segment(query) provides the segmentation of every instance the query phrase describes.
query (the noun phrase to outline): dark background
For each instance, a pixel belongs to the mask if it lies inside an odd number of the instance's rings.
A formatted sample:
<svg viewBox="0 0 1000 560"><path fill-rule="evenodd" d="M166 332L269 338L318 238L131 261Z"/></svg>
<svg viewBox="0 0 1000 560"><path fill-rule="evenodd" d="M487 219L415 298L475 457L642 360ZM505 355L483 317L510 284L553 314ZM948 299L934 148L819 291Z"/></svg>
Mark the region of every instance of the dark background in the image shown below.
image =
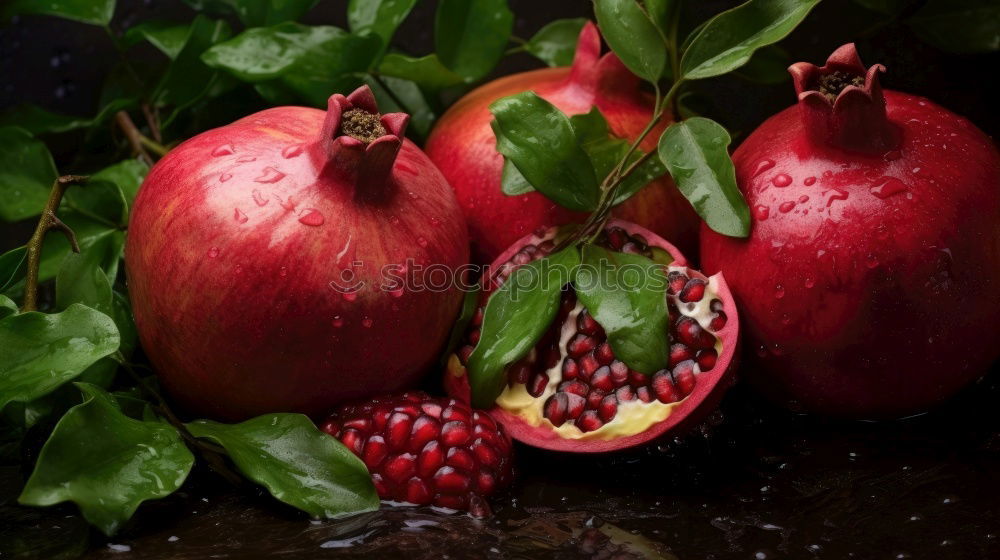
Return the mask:
<svg viewBox="0 0 1000 560"><path fill-rule="evenodd" d="M741 386L731 393L713 422L684 439L622 457L564 457L519 447L520 481L490 520L476 521L461 515L444 516L425 509L392 509L344 522L314 523L260 495L232 492L211 474L196 473L181 493L143 506L131 524L111 543L87 527L70 505L41 510L13 506L20 484L20 472L0 469L0 556L73 557L88 550L92 557L183 558L223 557L254 558L283 553L293 557L440 557L577 558L646 557L767 559L772 558L1000 558L1000 416L997 371L936 412L891 423L839 423L797 416L769 407ZM885 87L922 95L971 119L992 137L1000 130L996 75L1000 54L953 56L921 43L900 20L889 21L846 0L826 0L782 45L795 59L821 63L836 46L856 40L864 62L886 64ZM0 109L28 101L57 112L89 116L96 113L100 82L118 56L101 29L48 17L25 17L0 30ZM738 141L768 116L795 101L790 82L763 86L726 76L703 85L713 93L710 115L728 126ZM516 15L515 34L527 38L551 19L592 15L588 0L509 0ZM194 13L179 1L121 0L112 26L116 32L149 18L187 20ZM434 1L424 0L397 33L396 45L416 55L432 51ZM346 0L323 0L302 21L343 26ZM737 3L724 1L688 1L686 10L692 23ZM31 228L0 227L0 250L22 244ZM541 66L527 54L505 58L496 75ZM68 161L78 141L71 133L52 141L57 160Z"/></svg>

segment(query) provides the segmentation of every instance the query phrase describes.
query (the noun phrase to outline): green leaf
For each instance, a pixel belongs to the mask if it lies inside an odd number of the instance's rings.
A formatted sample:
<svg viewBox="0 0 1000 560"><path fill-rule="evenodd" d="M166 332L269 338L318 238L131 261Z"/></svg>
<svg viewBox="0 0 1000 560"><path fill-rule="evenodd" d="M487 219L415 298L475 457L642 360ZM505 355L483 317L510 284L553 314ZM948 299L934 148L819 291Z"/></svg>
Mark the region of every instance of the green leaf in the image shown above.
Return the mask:
<svg viewBox="0 0 1000 560"><path fill-rule="evenodd" d="M988 53L1000 50L1000 3L977 0L930 0L916 13L907 22L920 38L932 45L948 52L959 54Z"/></svg>
<svg viewBox="0 0 1000 560"><path fill-rule="evenodd" d="M379 506L379 500L370 476L363 462L335 438L318 430L307 416L296 414L267 414L239 424L227 425L201 419L186 426L194 436L211 440L224 447L233 462L246 477L262 485L277 499L316 517L333 518L377 510Z"/></svg>
<svg viewBox="0 0 1000 560"><path fill-rule="evenodd" d="M90 176L90 182L109 182L115 184L120 190L124 197L128 207L131 208L137 193L149 170L149 166L137 159L128 159L109 166Z"/></svg>
<svg viewBox="0 0 1000 560"><path fill-rule="evenodd" d="M221 15L236 14L242 23L248 27L268 26L299 19L315 5L318 0L183 0L197 11Z"/></svg>
<svg viewBox="0 0 1000 560"><path fill-rule="evenodd" d="M502 171L502 192L508 196L516 196L534 191L535 190L510 159L505 159Z"/></svg>
<svg viewBox="0 0 1000 560"><path fill-rule="evenodd" d="M112 19L115 7L115 0L14 0L0 9L0 13L6 18L18 14L32 14L49 15L100 26L107 26Z"/></svg>
<svg viewBox="0 0 1000 560"><path fill-rule="evenodd" d="M642 0L649 18L665 37L669 37L675 28L677 20L680 16L682 2L679 0Z"/></svg>
<svg viewBox="0 0 1000 560"><path fill-rule="evenodd" d="M382 74L412 81L431 90L437 90L463 83L465 79L443 65L437 56L433 54L422 57L416 58L394 53L390 53L384 56L378 70Z"/></svg>
<svg viewBox="0 0 1000 560"><path fill-rule="evenodd" d="M399 25L403 22L418 0L350 0L347 9L347 16L350 30L355 33L371 32L380 37L383 45L389 45L394 34Z"/></svg>
<svg viewBox="0 0 1000 560"><path fill-rule="evenodd" d="M576 247L570 247L546 257L518 267L495 293L490 297L485 310L479 341L467 362L473 405L478 408L490 409L505 384L504 368L527 354L549 327L558 310L562 288L572 280L574 271L580 262L580 253Z"/></svg>
<svg viewBox="0 0 1000 560"><path fill-rule="evenodd" d="M429 133L437 117L436 113L417 84L410 81L383 75L378 81L369 76L364 77L364 83L370 86L383 113L394 112L406 112L410 114L410 121L406 131L419 139L425 139Z"/></svg>
<svg viewBox="0 0 1000 560"><path fill-rule="evenodd" d="M63 199L61 208L69 208L96 221L102 222L110 228L119 228L127 225L128 209L127 202L123 193L117 184L104 180L95 181L91 179L82 185L73 186L66 191Z"/></svg>
<svg viewBox="0 0 1000 560"><path fill-rule="evenodd" d="M150 20L138 24L128 29L124 36L124 43L130 46L145 40L161 51L171 60L176 59L188 40L192 24L179 24L158 20Z"/></svg>
<svg viewBox="0 0 1000 560"><path fill-rule="evenodd" d="M0 118L0 126L16 126L34 135L65 132L89 127L95 124L96 118L88 118L54 113L32 104L22 104L5 111Z"/></svg>
<svg viewBox="0 0 1000 560"><path fill-rule="evenodd" d="M750 61L733 73L737 76L757 84L778 84L789 80L790 76L787 69L792 62L788 53L776 45L772 45L760 49L754 54Z"/></svg>
<svg viewBox="0 0 1000 560"><path fill-rule="evenodd" d="M56 277L56 309L67 309L71 304L80 303L108 315L112 315L112 284L115 277L110 277L106 269L113 268L116 272L124 241L124 235L105 236L79 253L71 253L67 255Z"/></svg>
<svg viewBox="0 0 1000 560"><path fill-rule="evenodd" d="M600 247L587 244L582 249L581 266L577 268L574 278L574 287L579 300L605 330L614 353L631 368L650 375L667 366L669 354L669 315L666 298L666 277L662 266L643 256L612 252Z"/></svg>
<svg viewBox="0 0 1000 560"><path fill-rule="evenodd" d="M4 292L9 288L20 281L25 277L27 268L27 246L21 246L0 255L0 292Z"/></svg>
<svg viewBox="0 0 1000 560"><path fill-rule="evenodd" d="M0 131L0 219L10 222L18 221L36 216L41 212L47 200L53 184L58 175L52 157L44 143L32 137L28 132L16 127L2 127Z"/></svg>
<svg viewBox="0 0 1000 560"><path fill-rule="evenodd" d="M502 57L512 30L514 17L505 0L439 0L436 14L434 34L436 53L446 66L460 75L470 80L476 80L488 74Z"/></svg>
<svg viewBox="0 0 1000 560"><path fill-rule="evenodd" d="M638 76L650 82L657 82L663 76L667 66L667 51L663 36L640 6L636 0L595 0L595 14L604 38L612 49L629 69Z"/></svg>
<svg viewBox="0 0 1000 560"><path fill-rule="evenodd" d="M468 291L464 294L462 307L458 317L452 326L449 336L449 339L441 355L440 365L446 366L451 355L463 340L468 325L479 306L479 301L481 292L477 289L473 289Z"/></svg>
<svg viewBox="0 0 1000 560"><path fill-rule="evenodd" d="M75 232L81 251L85 249L94 243L108 236L121 235L122 233L118 227L92 218L71 209L64 205L59 210L59 218ZM41 256L39 278L41 282L55 277L65 257L71 250L65 235L49 234L45 239Z"/></svg>
<svg viewBox="0 0 1000 560"><path fill-rule="evenodd" d="M19 309L16 303L8 297L0 294L0 319L17 313Z"/></svg>
<svg viewBox="0 0 1000 560"><path fill-rule="evenodd" d="M213 85L216 72L202 61L201 56L209 48L231 36L231 29L224 20L213 20L199 14L190 25L182 46L157 85L152 95L154 102L159 106L171 105L177 107L186 107L202 98Z"/></svg>
<svg viewBox="0 0 1000 560"><path fill-rule="evenodd" d="M73 304L61 313L53 314L29 312L8 316L0 320L0 411L11 401L26 402L46 394L74 378L95 361L118 350L120 337L113 320L103 313L79 304Z"/></svg>
<svg viewBox="0 0 1000 560"><path fill-rule="evenodd" d="M525 50L552 67L567 66L572 64L580 32L587 21L585 18L557 19L542 27L524 46Z"/></svg>
<svg viewBox="0 0 1000 560"><path fill-rule="evenodd" d="M165 497L179 488L186 478L195 459L174 427L162 422L134 420L123 415L113 397L94 385L78 383L85 402L70 409L59 422L41 451L35 468L18 500L22 505L47 506L66 501L75 501L86 520L110 537L128 520L143 501Z"/></svg>
<svg viewBox="0 0 1000 560"><path fill-rule="evenodd" d="M806 16L820 0L750 0L744 4L715 16L693 37L681 60L681 76L686 79L703 79L727 73L747 63L756 50L784 39Z"/></svg>
<svg viewBox="0 0 1000 560"><path fill-rule="evenodd" d="M707 118L695 117L672 125L660 137L658 149L660 158L671 174L678 187L709 227L722 234L737 237L749 236L749 209L736 184L734 167L727 148L731 141L729 134L722 126Z"/></svg>
<svg viewBox="0 0 1000 560"><path fill-rule="evenodd" d="M577 141L576 135L568 117L550 103L531 91L503 98L490 105L490 110L495 117L491 124L497 139L497 150L511 161L533 187L555 202L571 210L586 211L596 208L599 195L598 181L587 154Z"/></svg>

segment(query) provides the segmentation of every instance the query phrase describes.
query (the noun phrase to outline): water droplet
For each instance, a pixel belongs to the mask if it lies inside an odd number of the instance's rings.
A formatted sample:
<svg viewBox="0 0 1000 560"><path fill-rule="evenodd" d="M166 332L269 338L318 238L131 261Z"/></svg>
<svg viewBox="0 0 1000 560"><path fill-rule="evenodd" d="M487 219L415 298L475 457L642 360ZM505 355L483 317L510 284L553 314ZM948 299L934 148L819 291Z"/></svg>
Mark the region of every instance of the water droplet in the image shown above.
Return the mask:
<svg viewBox="0 0 1000 560"><path fill-rule="evenodd" d="M332 324L335 328L339 328L343 326L344 322L343 318L338 315L335 315L332 320Z"/></svg>
<svg viewBox="0 0 1000 560"><path fill-rule="evenodd" d="M412 191L408 191L408 195L411 200L418 200L420 197L416 192Z"/></svg>
<svg viewBox="0 0 1000 560"><path fill-rule="evenodd" d="M372 327L373 323L372 319L368 317L364 317L361 322L362 326L366 328L368 328Z"/></svg>
<svg viewBox="0 0 1000 560"><path fill-rule="evenodd" d="M809 196L807 195L802 195L798 200L799 203L804 203L808 201L809 200Z"/></svg>
<svg viewBox="0 0 1000 560"><path fill-rule="evenodd" d="M210 154L214 157L219 157L229 155L231 155L236 152L231 144L227 144L216 147Z"/></svg>
<svg viewBox="0 0 1000 560"><path fill-rule="evenodd" d="M786 313L783 313L781 319L782 324L786 325L790 324L791 320L790 316Z"/></svg>
<svg viewBox="0 0 1000 560"><path fill-rule="evenodd" d="M208 257L212 258L216 258L219 254L220 252L218 248L216 247L212 247L208 252Z"/></svg>
<svg viewBox="0 0 1000 560"><path fill-rule="evenodd" d="M818 258L822 258L825 254L826 256L826 251L822 249L818 250L817 249L816 257Z"/></svg>
<svg viewBox="0 0 1000 560"><path fill-rule="evenodd" d="M782 173L775 176L772 180L772 184L777 187L781 188L789 186L792 182L792 178L788 174Z"/></svg>
<svg viewBox="0 0 1000 560"><path fill-rule="evenodd" d="M242 270L242 265L237 264L235 267L234 272L237 274L241 274Z"/></svg>
<svg viewBox="0 0 1000 560"><path fill-rule="evenodd" d="M259 190L255 189L252 192L252 197L255 203L259 206L264 206L268 204L269 200L265 197L263 195Z"/></svg>
<svg viewBox="0 0 1000 560"><path fill-rule="evenodd" d="M881 224L876 227L876 234L879 239L884 240L889 237L889 230L885 224Z"/></svg>
<svg viewBox="0 0 1000 560"><path fill-rule="evenodd" d="M400 221L398 217L394 215L391 215L388 220L390 224L394 226L399 225Z"/></svg>
<svg viewBox="0 0 1000 560"><path fill-rule="evenodd" d="M873 269L879 266L879 262L878 258L874 253L869 253L866 257L866 264L869 269Z"/></svg>
<svg viewBox="0 0 1000 560"><path fill-rule="evenodd" d="M441 225L441 221L440 218L436 217L432 217L430 220L431 225L437 227Z"/></svg>
<svg viewBox="0 0 1000 560"><path fill-rule="evenodd" d="M804 280L804 286L808 289L812 289L815 285L815 281L816 280L811 277L806 277Z"/></svg>
<svg viewBox="0 0 1000 560"><path fill-rule="evenodd" d="M322 213L315 209L305 209L300 215L299 222L305 225L312 226L319 226L324 224L325 219Z"/></svg>
<svg viewBox="0 0 1000 560"><path fill-rule="evenodd" d="M916 167L912 169L912 173L919 173L921 169L920 167Z"/></svg>
<svg viewBox="0 0 1000 560"><path fill-rule="evenodd" d="M356 300L357 298L357 293L358 292L354 291L343 292L342 297L343 299L348 302L352 302Z"/></svg>
<svg viewBox="0 0 1000 560"><path fill-rule="evenodd" d="M252 156L241 156L235 161L238 163L247 163L252 162L256 160L256 157Z"/></svg>
<svg viewBox="0 0 1000 560"><path fill-rule="evenodd" d="M234 208L234 218L237 222L241 224L246 223L248 219L247 215L237 208Z"/></svg>
<svg viewBox="0 0 1000 560"><path fill-rule="evenodd" d="M828 197L825 206L830 207L835 201L840 200L846 200L848 197L848 192L842 189L836 187L828 191L824 191L823 195Z"/></svg>
<svg viewBox="0 0 1000 560"><path fill-rule="evenodd" d="M287 176L282 172L273 167L266 167L263 171L261 175L254 179L255 182L262 183L275 183Z"/></svg>
<svg viewBox="0 0 1000 560"><path fill-rule="evenodd" d="M282 156L287 159L293 158L299 156L303 151L303 144L296 144L294 145L290 145L286 147L282 150Z"/></svg>
<svg viewBox="0 0 1000 560"><path fill-rule="evenodd" d="M420 247L425 248L428 246L428 240L423 237L418 237L417 239L417 243Z"/></svg>
<svg viewBox="0 0 1000 560"><path fill-rule="evenodd" d="M822 173L822 176L825 178L829 178L833 176L833 172L831 170L827 170Z"/></svg>
<svg viewBox="0 0 1000 560"><path fill-rule="evenodd" d="M876 185L870 188L870 193L881 199L885 199L896 194L908 191L908 187L900 180L894 177L882 177Z"/></svg>
<svg viewBox="0 0 1000 560"><path fill-rule="evenodd" d="M279 268L279 276L283 278L287 276L288 272L287 267L283 266Z"/></svg>
<svg viewBox="0 0 1000 560"><path fill-rule="evenodd" d="M759 345L756 351L757 356L761 358L762 358L766 357L768 353L765 345Z"/></svg>
<svg viewBox="0 0 1000 560"><path fill-rule="evenodd" d="M794 209L796 205L796 201L787 201L782 203L779 207L779 211L782 213L787 213Z"/></svg>
<svg viewBox="0 0 1000 560"><path fill-rule="evenodd" d="M816 177L812 176L805 178L803 182L805 186L812 186L816 181Z"/></svg>
<svg viewBox="0 0 1000 560"><path fill-rule="evenodd" d="M886 152L883 156L883 160L887 162L895 161L901 157L901 152L898 150L891 150L893 151Z"/></svg>
<svg viewBox="0 0 1000 560"><path fill-rule="evenodd" d="M223 183L231 179L233 174L229 173L222 173L219 177L219 182Z"/></svg>
<svg viewBox="0 0 1000 560"><path fill-rule="evenodd" d="M390 296L397 298L401 297L403 295L404 291L402 287L400 287L389 291Z"/></svg>
<svg viewBox="0 0 1000 560"><path fill-rule="evenodd" d="M775 299L782 299L785 295L785 290L781 284L779 284L775 286Z"/></svg>
<svg viewBox="0 0 1000 560"><path fill-rule="evenodd" d="M754 215L755 219L762 221L767 219L769 216L769 206L759 205L754 208Z"/></svg>
<svg viewBox="0 0 1000 560"><path fill-rule="evenodd" d="M775 166L775 161L768 159L764 159L758 163L755 169L752 174L752 177L755 177L768 170Z"/></svg>

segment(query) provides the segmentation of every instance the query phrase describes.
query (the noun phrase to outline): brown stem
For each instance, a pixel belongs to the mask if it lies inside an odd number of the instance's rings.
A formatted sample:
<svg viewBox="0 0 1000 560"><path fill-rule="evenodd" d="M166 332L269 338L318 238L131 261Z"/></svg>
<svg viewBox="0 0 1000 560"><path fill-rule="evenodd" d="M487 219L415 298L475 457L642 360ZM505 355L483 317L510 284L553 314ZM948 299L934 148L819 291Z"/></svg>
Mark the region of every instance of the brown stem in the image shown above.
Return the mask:
<svg viewBox="0 0 1000 560"><path fill-rule="evenodd" d="M148 103L143 103L141 107L147 124L156 143L162 143L162 137L160 127L160 123L158 115L156 111L154 111Z"/></svg>
<svg viewBox="0 0 1000 560"><path fill-rule="evenodd" d="M222 447L198 438L191 434L184 423L174 413L160 393L142 378L120 352L115 355L121 365L138 384L141 389L156 401L154 409L174 427L188 445L202 456L213 470L231 484L238 487L242 485L244 481L243 477L228 467L225 458L225 451Z"/></svg>
<svg viewBox="0 0 1000 560"><path fill-rule="evenodd" d="M86 182L87 176L66 175L56 179L50 191L50 195L42 212L34 233L27 243L27 269L25 290L22 311L37 311L40 260L45 236L51 229L61 231L68 239L73 251L79 254L79 247L74 232L65 224L57 218L56 214L66 189L71 185Z"/></svg>
<svg viewBox="0 0 1000 560"><path fill-rule="evenodd" d="M145 163L151 166L153 161L143 144L142 140L144 137L139 131L126 111L118 111L115 115L115 120L118 125L126 136L132 148L134 155L138 157Z"/></svg>

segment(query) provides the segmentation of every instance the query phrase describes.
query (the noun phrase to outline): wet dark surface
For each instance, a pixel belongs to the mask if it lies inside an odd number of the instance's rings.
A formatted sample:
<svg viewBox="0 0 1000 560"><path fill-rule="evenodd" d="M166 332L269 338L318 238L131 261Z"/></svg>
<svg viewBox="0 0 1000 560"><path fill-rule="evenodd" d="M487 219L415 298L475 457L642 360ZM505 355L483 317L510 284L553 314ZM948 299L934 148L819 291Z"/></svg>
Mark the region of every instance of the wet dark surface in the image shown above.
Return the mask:
<svg viewBox="0 0 1000 560"><path fill-rule="evenodd" d="M518 447L519 478L509 495L495 501L496 516L483 520L421 508L384 506L380 512L337 522L314 522L250 490L234 491L210 473L197 473L178 495L143 505L132 522L112 541L87 528L71 506L37 510L11 505L19 484L16 469L3 470L0 549L10 555L44 558L73 557L88 549L85 558L264 558L278 555L289 558L364 557L393 558L656 558L768 559L772 558L945 559L1000 558L1000 418L998 377L995 373L944 408L923 416L888 423L841 423L820 421L775 410L740 388L730 394L713 428L689 435L684 440L622 456L585 457L559 455Z"/></svg>

